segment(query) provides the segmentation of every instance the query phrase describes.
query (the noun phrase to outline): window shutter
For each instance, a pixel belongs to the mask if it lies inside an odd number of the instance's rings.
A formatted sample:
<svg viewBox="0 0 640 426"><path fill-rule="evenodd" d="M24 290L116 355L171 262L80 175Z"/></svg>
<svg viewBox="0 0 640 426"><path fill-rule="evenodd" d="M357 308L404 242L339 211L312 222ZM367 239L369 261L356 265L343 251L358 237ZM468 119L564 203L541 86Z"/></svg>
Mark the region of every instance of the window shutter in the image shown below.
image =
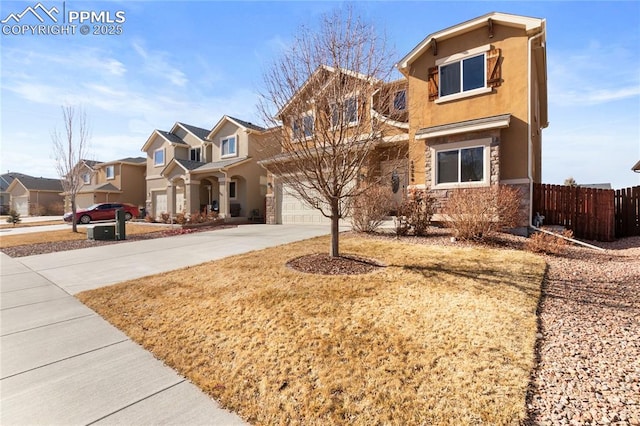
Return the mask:
<svg viewBox="0 0 640 426"><path fill-rule="evenodd" d="M495 48L487 52L486 62L487 60L487 86L492 88L500 86L502 82L501 70L502 60L501 53L501 49Z"/></svg>
<svg viewBox="0 0 640 426"><path fill-rule="evenodd" d="M438 98L439 92L439 69L438 66L429 68L428 73L429 95L429 101L433 101Z"/></svg>

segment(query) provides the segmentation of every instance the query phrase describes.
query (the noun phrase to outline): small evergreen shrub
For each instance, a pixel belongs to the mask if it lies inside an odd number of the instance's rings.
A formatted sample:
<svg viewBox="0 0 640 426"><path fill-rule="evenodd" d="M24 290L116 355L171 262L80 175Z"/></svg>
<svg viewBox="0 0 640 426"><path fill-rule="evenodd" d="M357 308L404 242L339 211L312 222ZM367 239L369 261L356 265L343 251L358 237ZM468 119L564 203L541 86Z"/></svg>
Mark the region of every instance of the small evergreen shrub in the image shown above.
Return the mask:
<svg viewBox="0 0 640 426"><path fill-rule="evenodd" d="M21 222L21 220L20 213L13 209L10 209L9 214L9 215L6 220L7 223L10 223L14 225Z"/></svg>

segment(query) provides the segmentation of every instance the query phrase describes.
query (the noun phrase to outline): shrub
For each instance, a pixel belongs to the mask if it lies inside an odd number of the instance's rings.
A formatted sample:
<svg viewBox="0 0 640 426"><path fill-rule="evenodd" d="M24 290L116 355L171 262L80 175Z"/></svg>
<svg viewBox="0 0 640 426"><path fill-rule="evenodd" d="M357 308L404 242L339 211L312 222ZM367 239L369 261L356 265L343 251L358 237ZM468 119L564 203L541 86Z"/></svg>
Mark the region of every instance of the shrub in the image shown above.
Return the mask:
<svg viewBox="0 0 640 426"><path fill-rule="evenodd" d="M160 222L164 223L166 224L171 223L171 217L169 213L163 212L161 213L160 214Z"/></svg>
<svg viewBox="0 0 640 426"><path fill-rule="evenodd" d="M186 224L188 220L188 219L184 212L181 212L176 214L174 222L177 224L182 225Z"/></svg>
<svg viewBox="0 0 640 426"><path fill-rule="evenodd" d="M359 232L371 233L377 230L388 214L391 207L392 194L390 188L386 186L376 185L368 188L363 192L354 198L352 206L352 216L351 218L353 229Z"/></svg>
<svg viewBox="0 0 640 426"><path fill-rule="evenodd" d="M44 216L46 213L46 207L40 204L33 204L29 206L29 215L32 216Z"/></svg>
<svg viewBox="0 0 640 426"><path fill-rule="evenodd" d="M13 209L10 209L9 214L9 215L6 220L7 223L10 223L14 225L21 222L21 220L20 213Z"/></svg>
<svg viewBox="0 0 640 426"><path fill-rule="evenodd" d="M63 215L64 213L64 203L60 201L61 202L54 202L52 203L48 206L46 214L51 215Z"/></svg>
<svg viewBox="0 0 640 426"><path fill-rule="evenodd" d="M527 250L538 253L542 253L558 255L563 254L570 242L559 236L553 235L543 232L536 232L526 241L526 246ZM560 233L563 237L569 238L573 238L573 232L570 230L565 230ZM547 229L543 227L542 229Z"/></svg>
<svg viewBox="0 0 640 426"><path fill-rule="evenodd" d="M407 198L401 207L402 214L407 217L408 225L416 236L426 235L428 227L431 223L434 207L433 198L425 191L413 188L409 190Z"/></svg>
<svg viewBox="0 0 640 426"><path fill-rule="evenodd" d="M446 219L445 225L454 229L458 238L463 239L482 239L506 228L512 228L518 225L521 217L520 204L520 193L518 189L508 186L499 185L489 187L462 189L454 190L443 209L443 213Z"/></svg>

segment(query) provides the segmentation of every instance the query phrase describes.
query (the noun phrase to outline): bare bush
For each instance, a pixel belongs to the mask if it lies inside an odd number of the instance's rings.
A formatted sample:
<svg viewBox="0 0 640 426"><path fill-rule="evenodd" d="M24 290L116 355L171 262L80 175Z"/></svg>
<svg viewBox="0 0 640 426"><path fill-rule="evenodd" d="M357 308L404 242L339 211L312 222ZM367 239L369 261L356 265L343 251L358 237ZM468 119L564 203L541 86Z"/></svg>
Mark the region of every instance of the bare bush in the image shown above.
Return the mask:
<svg viewBox="0 0 640 426"><path fill-rule="evenodd" d="M392 194L391 189L387 186L378 185L369 187L366 191L361 193L353 199L352 210L352 216L351 218L353 229L359 232L364 232L368 233L375 232L381 225L388 214L392 207Z"/></svg>
<svg viewBox="0 0 640 426"><path fill-rule="evenodd" d="M457 237L461 239L482 239L505 229L517 226L521 219L520 202L520 193L518 189L510 186L500 185L488 187L458 189L452 192L443 209L443 214L445 218L445 225L455 230Z"/></svg>
<svg viewBox="0 0 640 426"><path fill-rule="evenodd" d="M527 241L525 246L527 250L538 253L543 253L556 255L560 255L564 253L569 244L567 240L561 237L569 238L573 238L573 232L570 230L565 230L560 233L561 236L552 235L544 232L535 232ZM540 228L544 230L547 228Z"/></svg>

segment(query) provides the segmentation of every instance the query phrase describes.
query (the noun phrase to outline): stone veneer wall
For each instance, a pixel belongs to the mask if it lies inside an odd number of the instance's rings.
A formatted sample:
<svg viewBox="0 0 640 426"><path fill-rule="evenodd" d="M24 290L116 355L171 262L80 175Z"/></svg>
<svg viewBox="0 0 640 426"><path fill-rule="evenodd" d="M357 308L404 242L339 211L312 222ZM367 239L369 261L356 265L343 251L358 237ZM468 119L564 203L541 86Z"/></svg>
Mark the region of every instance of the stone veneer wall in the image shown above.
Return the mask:
<svg viewBox="0 0 640 426"><path fill-rule="evenodd" d="M266 194L266 224L277 224L276 217L276 203L274 194Z"/></svg>

